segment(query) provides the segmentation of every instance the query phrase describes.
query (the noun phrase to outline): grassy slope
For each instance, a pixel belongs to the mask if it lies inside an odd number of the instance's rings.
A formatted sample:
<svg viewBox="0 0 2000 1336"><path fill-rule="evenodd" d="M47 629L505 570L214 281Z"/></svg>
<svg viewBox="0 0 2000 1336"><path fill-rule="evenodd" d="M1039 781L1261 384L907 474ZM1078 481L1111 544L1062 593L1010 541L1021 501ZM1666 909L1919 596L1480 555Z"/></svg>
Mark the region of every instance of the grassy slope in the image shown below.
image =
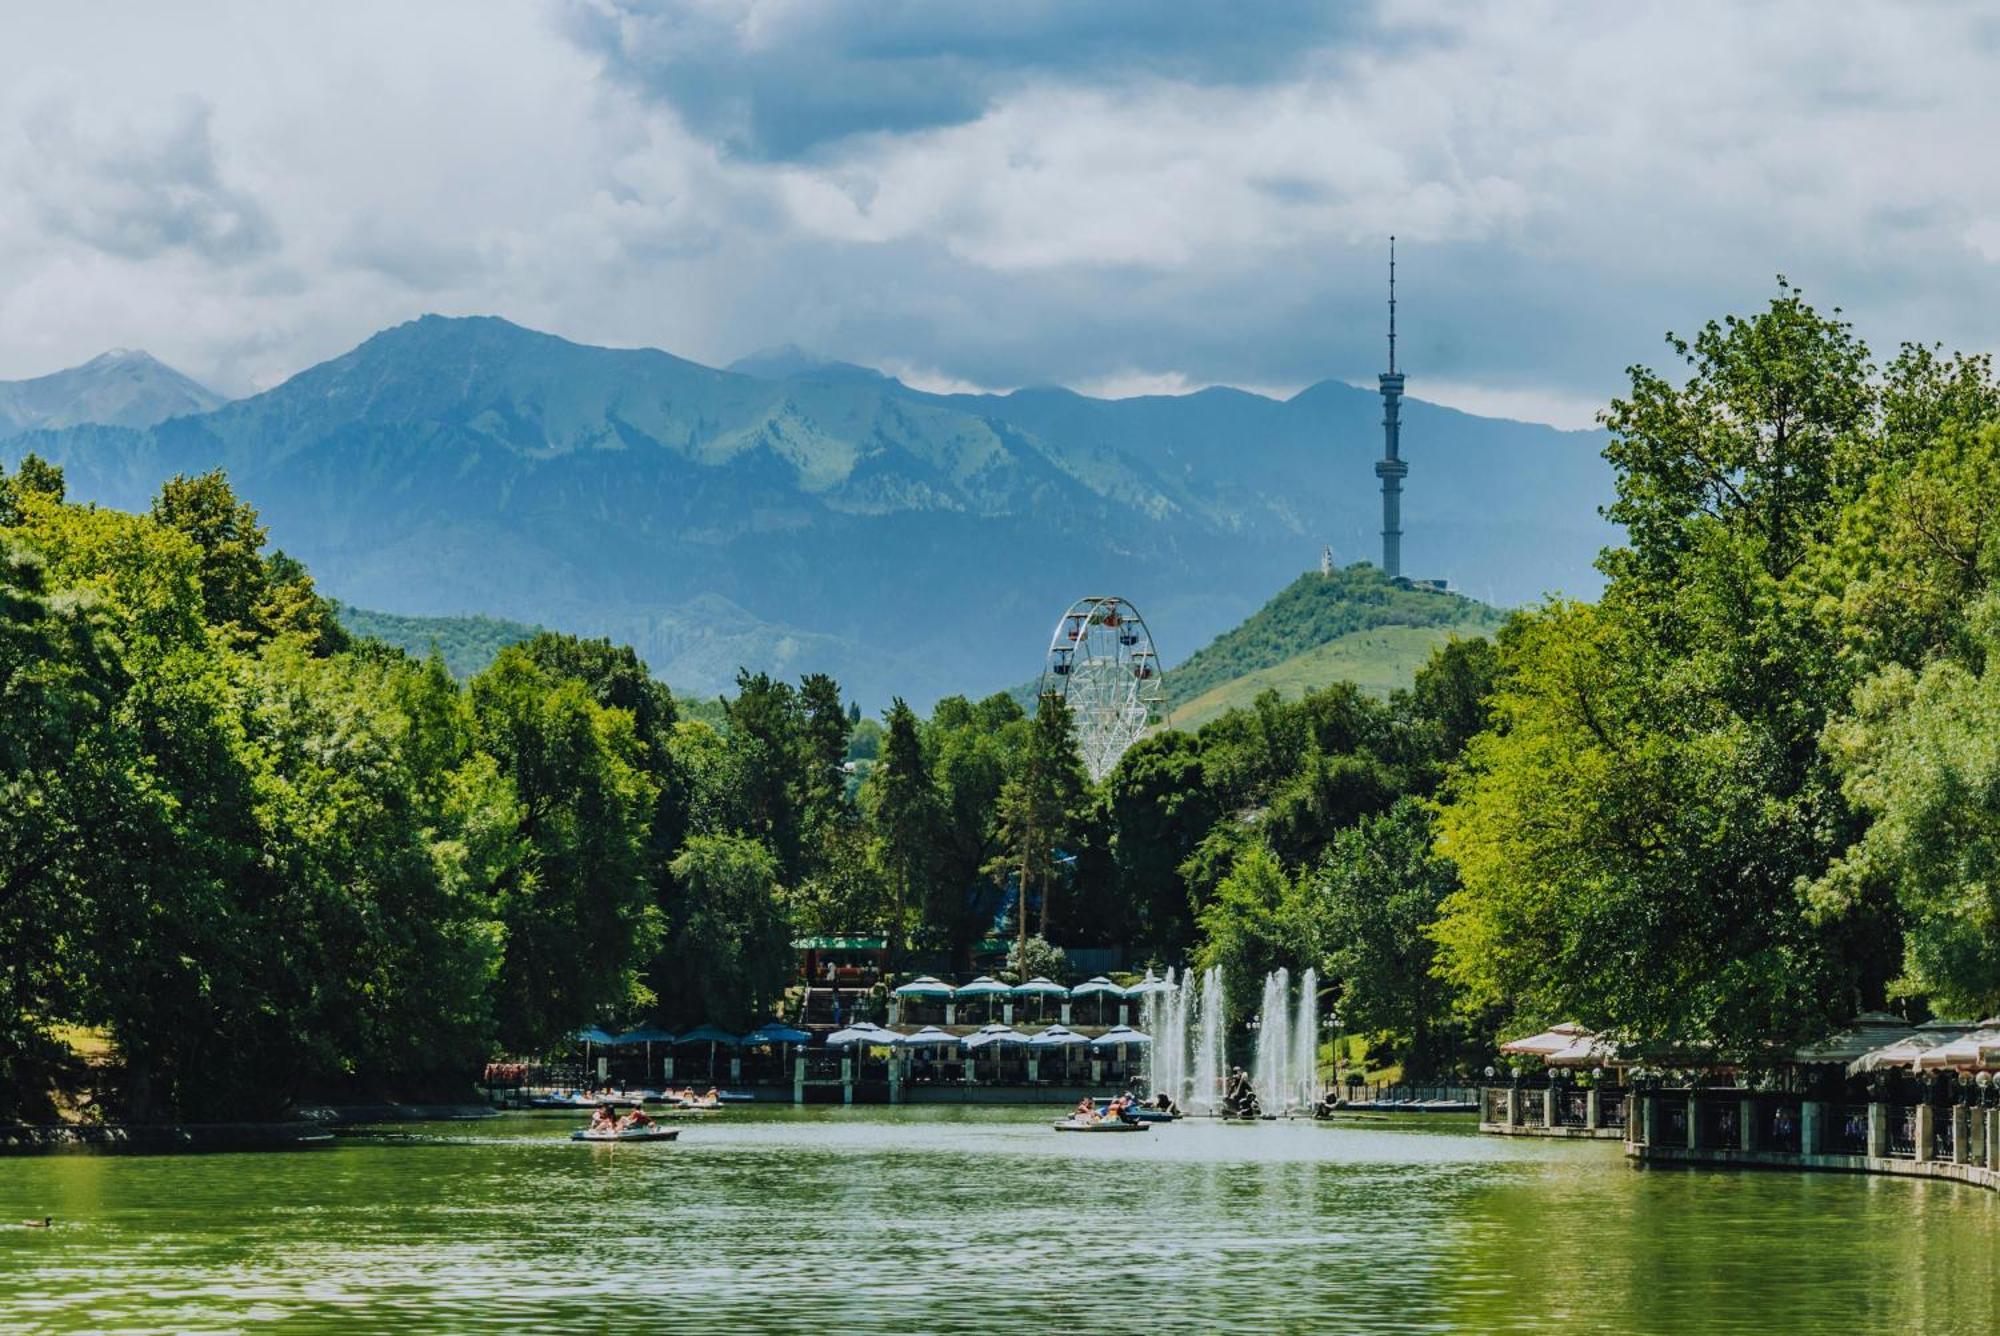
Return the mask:
<svg viewBox="0 0 2000 1336"><path fill-rule="evenodd" d="M1192 729L1236 706L1246 706L1264 689L1274 688L1290 697L1346 679L1380 695L1408 685L1433 649L1451 637L1489 634L1503 620L1501 612L1462 596L1396 585L1371 565L1358 564L1324 575L1313 571L1299 577L1256 612L1168 673L1167 684L1174 707L1170 723Z"/></svg>
<svg viewBox="0 0 2000 1336"><path fill-rule="evenodd" d="M1170 726L1191 731L1233 708L1248 707L1261 691L1274 688L1289 699L1342 680L1352 681L1372 694L1385 696L1394 689L1407 687L1433 650L1454 636L1465 638L1490 634L1496 625L1491 617L1476 617L1443 626L1388 626L1352 632L1279 663L1224 682L1185 702L1176 690Z"/></svg>
<svg viewBox="0 0 2000 1336"><path fill-rule="evenodd" d="M1499 614L1482 604L1455 594L1421 590L1393 583L1371 565L1358 564L1324 575L1314 571L1300 576L1237 627L1223 634L1168 673L1169 686L1176 700L1192 700L1228 681L1255 670L1268 669L1355 632L1393 626L1442 628L1490 617L1497 624Z"/></svg>

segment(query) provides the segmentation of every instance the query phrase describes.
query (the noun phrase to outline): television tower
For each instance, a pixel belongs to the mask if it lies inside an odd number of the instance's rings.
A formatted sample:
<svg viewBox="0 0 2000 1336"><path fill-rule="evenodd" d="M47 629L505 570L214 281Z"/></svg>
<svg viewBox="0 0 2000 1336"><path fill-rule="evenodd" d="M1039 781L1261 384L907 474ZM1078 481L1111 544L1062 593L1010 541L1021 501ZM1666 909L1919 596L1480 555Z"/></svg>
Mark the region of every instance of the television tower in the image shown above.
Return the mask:
<svg viewBox="0 0 2000 1336"><path fill-rule="evenodd" d="M1400 577L1400 497L1403 479L1408 475L1408 464L1399 457L1399 412L1405 377L1396 369L1395 350L1395 254L1393 234L1390 239L1389 280L1389 369L1378 378L1384 406L1385 456L1375 464L1374 471L1381 481L1382 509L1383 571L1392 579Z"/></svg>

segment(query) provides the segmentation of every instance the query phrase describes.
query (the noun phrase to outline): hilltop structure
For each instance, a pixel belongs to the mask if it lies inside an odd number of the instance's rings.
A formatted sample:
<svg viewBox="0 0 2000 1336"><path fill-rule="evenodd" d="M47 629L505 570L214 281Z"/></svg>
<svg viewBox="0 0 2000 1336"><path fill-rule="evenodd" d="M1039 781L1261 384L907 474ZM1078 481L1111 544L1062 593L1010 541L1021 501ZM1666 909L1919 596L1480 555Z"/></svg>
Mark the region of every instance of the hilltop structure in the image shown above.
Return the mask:
<svg viewBox="0 0 2000 1336"><path fill-rule="evenodd" d="M1403 479L1408 475L1408 464L1399 457L1399 428L1400 402L1404 387L1404 376L1396 369L1395 282L1395 261L1393 234L1390 239L1389 286L1389 369L1378 378L1384 407L1385 457L1375 464L1374 471L1381 481L1382 513L1383 570L1391 579L1401 578L1400 545L1402 533L1400 525L1400 497Z"/></svg>

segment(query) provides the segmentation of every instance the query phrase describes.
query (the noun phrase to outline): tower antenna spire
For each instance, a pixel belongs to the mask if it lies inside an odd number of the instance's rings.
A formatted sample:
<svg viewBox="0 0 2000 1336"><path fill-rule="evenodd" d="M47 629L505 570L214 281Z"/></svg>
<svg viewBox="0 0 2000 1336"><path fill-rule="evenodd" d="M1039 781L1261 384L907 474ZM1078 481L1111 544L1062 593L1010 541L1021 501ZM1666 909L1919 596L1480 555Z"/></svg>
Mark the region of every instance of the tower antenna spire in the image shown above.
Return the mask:
<svg viewBox="0 0 2000 1336"><path fill-rule="evenodd" d="M1396 343L1395 252L1395 237L1392 233L1389 239L1389 296L1388 300L1389 320L1388 340L1389 344L1389 373L1394 374L1396 369L1395 348Z"/></svg>
<svg viewBox="0 0 2000 1336"><path fill-rule="evenodd" d="M1394 580L1401 577L1400 548L1402 533L1400 519L1400 498L1403 479L1408 475L1408 465L1399 455L1400 402L1406 379L1395 367L1395 267L1394 238L1390 237L1389 340L1389 370L1378 378L1383 401L1384 455L1373 468L1381 482L1382 512L1383 572Z"/></svg>

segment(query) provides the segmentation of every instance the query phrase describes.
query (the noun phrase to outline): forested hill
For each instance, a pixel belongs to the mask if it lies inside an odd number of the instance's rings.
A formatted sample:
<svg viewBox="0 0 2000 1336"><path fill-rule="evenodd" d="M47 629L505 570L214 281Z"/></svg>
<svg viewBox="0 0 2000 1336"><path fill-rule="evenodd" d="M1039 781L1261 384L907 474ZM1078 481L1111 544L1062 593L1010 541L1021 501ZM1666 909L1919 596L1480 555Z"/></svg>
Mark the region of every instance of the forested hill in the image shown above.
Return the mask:
<svg viewBox="0 0 2000 1336"><path fill-rule="evenodd" d="M1330 380L1283 401L1229 389L1110 401L1044 388L999 395L935 395L852 368L775 357L720 371L655 350L591 348L491 318L422 318L387 331L250 399L144 426L83 425L0 437L0 464L32 451L63 466L75 498L144 509L166 477L221 468L330 594L356 606L412 615L466 610L631 643L666 682L706 696L729 689L741 665L788 678L828 671L871 713L899 695L919 705L957 692L978 696L1034 674L1054 616L1083 592L1119 592L1142 607L1168 664L1227 629L1327 544L1343 554L1373 550L1380 501L1370 464L1381 448L1378 395ZM1475 417L1412 399L1405 406L1405 550L1411 568L1496 603L1524 603L1551 589L1588 597L1600 582L1590 563L1613 533L1597 514L1610 495L1602 435Z"/></svg>
<svg viewBox="0 0 2000 1336"><path fill-rule="evenodd" d="M483 615L411 616L375 611L335 602L335 614L341 626L355 636L382 641L421 659L436 648L454 678L467 679L488 667L503 648L529 640L541 632L543 627Z"/></svg>
<svg viewBox="0 0 2000 1336"><path fill-rule="evenodd" d="M1328 646L1355 633L1386 628L1414 628L1438 630L1497 627L1505 615L1487 605L1460 595L1397 584L1372 565L1361 563L1323 574L1315 571L1300 576L1237 627L1227 631L1171 671L1167 681L1176 710L1226 684ZM1427 646L1415 653L1415 662L1421 662Z"/></svg>

